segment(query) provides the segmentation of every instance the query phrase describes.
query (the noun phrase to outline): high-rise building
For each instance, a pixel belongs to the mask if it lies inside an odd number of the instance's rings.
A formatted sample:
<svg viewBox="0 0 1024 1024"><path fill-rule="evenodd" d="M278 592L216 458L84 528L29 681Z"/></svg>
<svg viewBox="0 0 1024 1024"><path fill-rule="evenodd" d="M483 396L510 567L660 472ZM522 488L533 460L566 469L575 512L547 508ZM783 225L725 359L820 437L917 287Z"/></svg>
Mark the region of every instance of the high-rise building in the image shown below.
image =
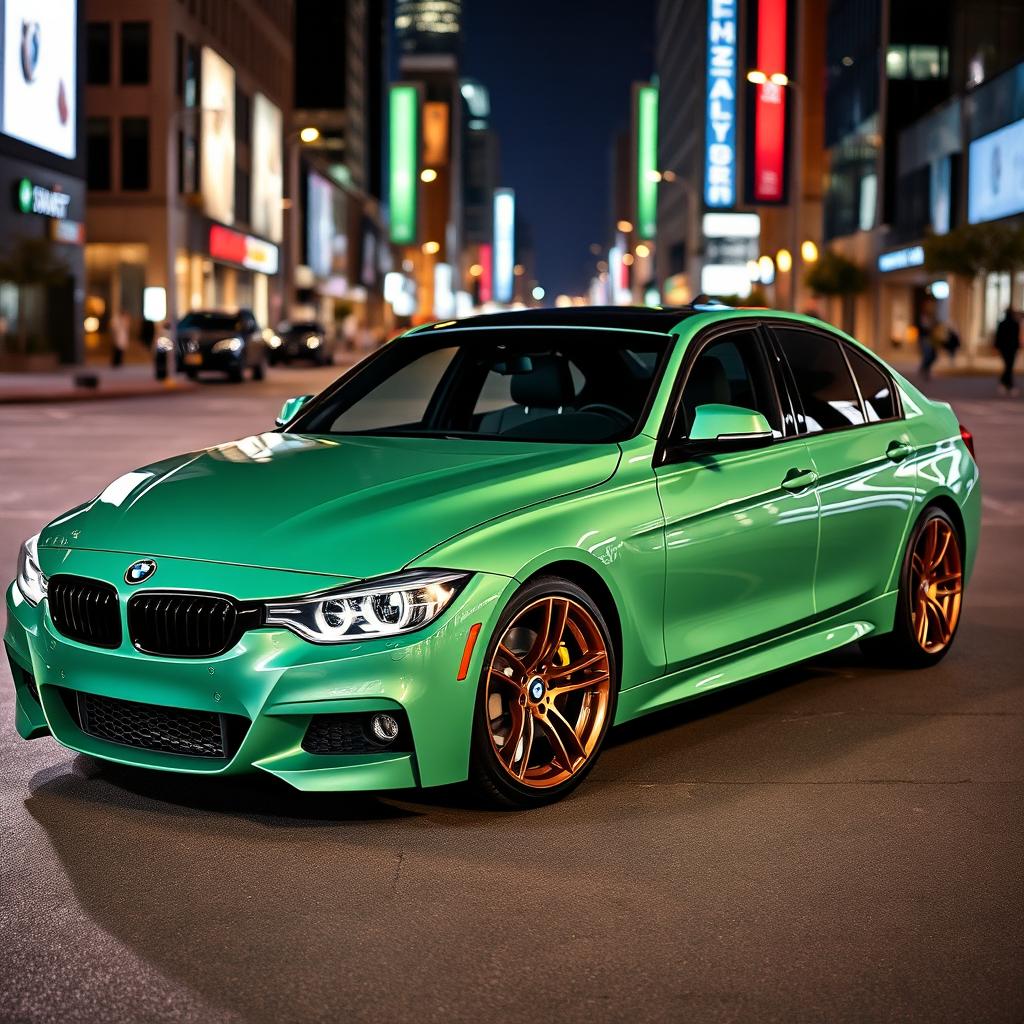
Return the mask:
<svg viewBox="0 0 1024 1024"><path fill-rule="evenodd" d="M383 276L390 265L381 209L386 44L385 0L296 0L295 29L295 108L291 125L299 143L296 171L302 207L296 249L300 257L295 301L304 315L315 316L332 326L352 313L366 326L380 326L384 316L382 297Z"/></svg>
<svg viewBox="0 0 1024 1024"><path fill-rule="evenodd" d="M111 315L127 313L135 337L145 337L146 320L178 317L192 307L250 308L261 325L275 322L285 310L289 229L296 215L294 203L286 210L285 198L292 195L286 156L293 144L286 131L292 106L293 4L290 0L269 4L253 0L224 4L158 0L85 0L87 72L86 94L89 209L87 218L86 299L87 346L104 347ZM151 302L142 305L146 288Z"/></svg>
<svg viewBox="0 0 1024 1024"><path fill-rule="evenodd" d="M461 43L462 0L396 0L394 22L400 55L411 54L422 55L433 54L458 55Z"/></svg>
<svg viewBox="0 0 1024 1024"><path fill-rule="evenodd" d="M845 325L879 347L912 345L935 323L941 337L954 330L970 355L990 336L1002 305L1024 298L1024 276L1015 281L1006 274L990 274L978 281L931 272L925 267L924 239L970 223L1024 215L1024 196L982 216L972 212L971 197L991 182L994 165L1024 166L1024 128L1013 129L1024 116L1024 70L1024 8L1006 0L935 0L924 18L913 5L886 4L879 0L833 0L829 7L826 106L827 161L824 231L827 244L868 274L868 289L846 302ZM999 173L999 188L1012 180Z"/></svg>
<svg viewBox="0 0 1024 1024"><path fill-rule="evenodd" d="M7 39L3 52L19 56L5 71L0 98L0 183L6 198L0 206L0 369L43 369L80 360L83 354L84 230L86 203L86 119L83 113L82 10L75 0L56 0L42 5L31 0L7 0L7 26L21 26L21 39Z"/></svg>

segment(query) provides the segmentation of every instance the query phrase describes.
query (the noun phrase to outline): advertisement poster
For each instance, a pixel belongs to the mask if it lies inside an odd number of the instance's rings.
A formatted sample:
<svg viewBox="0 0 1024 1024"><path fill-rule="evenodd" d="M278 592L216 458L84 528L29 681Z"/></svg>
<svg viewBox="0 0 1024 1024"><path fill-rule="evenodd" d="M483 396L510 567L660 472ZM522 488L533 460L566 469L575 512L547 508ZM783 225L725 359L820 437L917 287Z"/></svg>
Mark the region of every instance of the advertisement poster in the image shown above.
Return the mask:
<svg viewBox="0 0 1024 1024"><path fill-rule="evenodd" d="M204 210L210 218L229 224L234 222L235 139L234 135L235 117L234 101L235 89L234 70L220 55L208 47L203 47L201 59L201 188Z"/></svg>
<svg viewBox="0 0 1024 1024"><path fill-rule="evenodd" d="M1024 119L970 142L969 157L968 221L972 224L1010 216L1024 211Z"/></svg>
<svg viewBox="0 0 1024 1024"><path fill-rule="evenodd" d="M77 16L75 0L0 0L3 13L2 133L62 157L73 159L76 155L76 30Z"/></svg>
<svg viewBox="0 0 1024 1024"><path fill-rule="evenodd" d="M283 189L282 114L279 108L261 93L256 93L253 102L252 157L252 203L251 212L253 229L273 241L280 242L283 234L283 218L282 203Z"/></svg>

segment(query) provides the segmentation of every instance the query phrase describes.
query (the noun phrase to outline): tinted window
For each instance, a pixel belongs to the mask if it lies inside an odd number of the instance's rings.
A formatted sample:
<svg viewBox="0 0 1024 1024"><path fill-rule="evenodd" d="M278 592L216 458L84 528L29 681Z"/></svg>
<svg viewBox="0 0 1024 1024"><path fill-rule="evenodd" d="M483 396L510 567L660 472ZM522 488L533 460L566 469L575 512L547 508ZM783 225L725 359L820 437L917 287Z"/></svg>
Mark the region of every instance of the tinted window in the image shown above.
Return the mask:
<svg viewBox="0 0 1024 1024"><path fill-rule="evenodd" d="M86 83L92 85L106 85L110 84L111 58L111 26L109 22L88 22L86 30Z"/></svg>
<svg viewBox="0 0 1024 1024"><path fill-rule="evenodd" d="M105 191L111 189L111 126L110 119L106 117L88 117L86 128L86 154L87 184L89 189Z"/></svg>
<svg viewBox="0 0 1024 1024"><path fill-rule="evenodd" d="M864 402L868 421L877 421L895 418L897 414L895 399L890 378L882 370L879 366L856 350L848 346L846 351Z"/></svg>
<svg viewBox="0 0 1024 1024"><path fill-rule="evenodd" d="M635 333L570 329L528 329L518 330L465 330L409 336L387 345L350 378L301 416L291 429L301 433L389 433L401 435L525 441L594 443L620 440L635 435L657 377L656 371L671 341L670 337Z"/></svg>
<svg viewBox="0 0 1024 1024"><path fill-rule="evenodd" d="M126 191L144 191L149 189L149 119L142 117L125 117L121 123L121 188Z"/></svg>
<svg viewBox="0 0 1024 1024"><path fill-rule="evenodd" d="M782 423L774 390L761 349L753 332L744 331L731 334L710 343L701 350L688 373L681 401L682 416L677 422L676 428L681 438L688 432L698 407L705 404L725 404L756 411L764 415L776 437L782 437Z"/></svg>
<svg viewBox="0 0 1024 1024"><path fill-rule="evenodd" d="M121 27L121 82L126 85L144 85L149 83L149 57L150 39L148 22L124 22Z"/></svg>
<svg viewBox="0 0 1024 1024"><path fill-rule="evenodd" d="M791 368L803 409L806 432L813 433L864 423L864 418L853 380L838 342L820 334L797 330L776 329L776 334Z"/></svg>

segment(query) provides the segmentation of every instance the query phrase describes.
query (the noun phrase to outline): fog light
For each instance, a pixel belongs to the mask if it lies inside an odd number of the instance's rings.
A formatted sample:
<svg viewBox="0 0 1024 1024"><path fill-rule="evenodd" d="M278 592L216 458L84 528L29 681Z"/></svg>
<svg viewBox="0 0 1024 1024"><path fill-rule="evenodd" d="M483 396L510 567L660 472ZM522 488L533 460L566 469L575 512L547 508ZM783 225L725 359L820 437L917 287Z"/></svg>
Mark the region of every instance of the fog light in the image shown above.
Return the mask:
<svg viewBox="0 0 1024 1024"><path fill-rule="evenodd" d="M375 738L382 743L393 743L398 736L400 727L396 718L389 714L383 713L377 713L371 717L371 729Z"/></svg>

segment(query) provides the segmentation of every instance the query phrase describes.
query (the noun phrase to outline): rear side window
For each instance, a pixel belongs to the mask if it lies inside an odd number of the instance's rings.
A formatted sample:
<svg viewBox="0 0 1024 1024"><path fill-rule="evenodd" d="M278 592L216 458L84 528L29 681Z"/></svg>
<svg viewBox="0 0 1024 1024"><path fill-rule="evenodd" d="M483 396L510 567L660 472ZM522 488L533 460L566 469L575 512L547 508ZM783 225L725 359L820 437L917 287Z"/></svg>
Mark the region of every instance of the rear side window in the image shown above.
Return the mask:
<svg viewBox="0 0 1024 1024"><path fill-rule="evenodd" d="M823 335L802 330L776 329L775 333L790 366L803 409L806 432L814 433L862 424L865 420L855 385L839 343Z"/></svg>
<svg viewBox="0 0 1024 1024"><path fill-rule="evenodd" d="M863 400L866 415L869 422L885 420L896 418L897 411L892 382L878 365L848 345L846 351Z"/></svg>

